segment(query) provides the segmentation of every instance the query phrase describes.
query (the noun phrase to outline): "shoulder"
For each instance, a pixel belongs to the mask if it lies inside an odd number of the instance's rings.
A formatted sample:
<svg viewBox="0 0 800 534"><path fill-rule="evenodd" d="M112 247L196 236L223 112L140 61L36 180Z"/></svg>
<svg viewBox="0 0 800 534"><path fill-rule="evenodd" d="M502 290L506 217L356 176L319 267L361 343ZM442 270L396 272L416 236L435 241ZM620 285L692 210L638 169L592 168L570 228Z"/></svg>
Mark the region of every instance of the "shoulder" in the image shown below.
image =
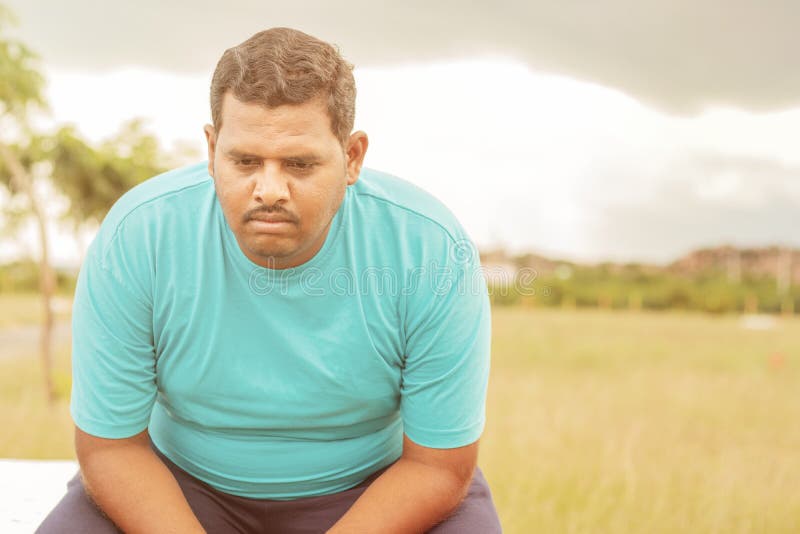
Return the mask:
<svg viewBox="0 0 800 534"><path fill-rule="evenodd" d="M362 208L370 215L381 218L385 223L393 225L407 237L438 237L450 243L457 243L468 239L466 232L454 214L435 196L409 181L387 173L367 168L363 168L358 181L352 186L354 194Z"/></svg>
<svg viewBox="0 0 800 534"><path fill-rule="evenodd" d="M170 170L153 177L135 186L120 197L111 208L103 221L93 244L97 248L95 252L104 257L113 243L119 239L120 234L127 227L135 226L137 230L136 235L143 236L147 234L144 227L151 227L171 211L187 213L192 202L201 198L204 194L213 189L213 181L208 173L206 161Z"/></svg>
<svg viewBox="0 0 800 534"><path fill-rule="evenodd" d="M104 220L103 225L112 228L116 228L130 216L148 205L160 203L178 196L190 193L192 189L209 185L212 179L208 173L206 161L195 164L171 170L153 177L137 185L121 196L113 206Z"/></svg>

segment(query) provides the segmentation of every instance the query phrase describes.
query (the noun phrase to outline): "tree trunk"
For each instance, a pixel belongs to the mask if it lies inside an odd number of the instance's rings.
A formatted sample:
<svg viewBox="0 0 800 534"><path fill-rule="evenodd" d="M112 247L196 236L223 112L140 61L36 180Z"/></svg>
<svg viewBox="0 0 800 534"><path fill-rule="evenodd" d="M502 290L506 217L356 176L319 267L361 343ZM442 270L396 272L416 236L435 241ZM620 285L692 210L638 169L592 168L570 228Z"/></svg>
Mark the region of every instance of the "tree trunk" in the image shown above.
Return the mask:
<svg viewBox="0 0 800 534"><path fill-rule="evenodd" d="M31 204L37 206L33 210L36 218L41 242L40 273L40 288L44 315L40 335L40 353L44 382L48 403L52 405L56 397L55 386L53 380L52 334L54 323L54 316L52 303L56 284L55 275L49 260L48 243L48 234L46 226L46 217L44 212L38 204L35 198L35 194L31 187Z"/></svg>
<svg viewBox="0 0 800 534"><path fill-rule="evenodd" d="M26 195L29 199L31 211L36 220L41 243L40 270L39 284L43 308L43 319L40 332L40 358L42 366L43 378L46 395L49 404L53 404L56 396L52 375L52 335L54 320L52 301L55 288L55 276L49 260L48 241L48 235L46 223L46 214L39 203L34 190L32 178L12 151L5 145L0 142L0 154L11 173L11 178L16 189Z"/></svg>

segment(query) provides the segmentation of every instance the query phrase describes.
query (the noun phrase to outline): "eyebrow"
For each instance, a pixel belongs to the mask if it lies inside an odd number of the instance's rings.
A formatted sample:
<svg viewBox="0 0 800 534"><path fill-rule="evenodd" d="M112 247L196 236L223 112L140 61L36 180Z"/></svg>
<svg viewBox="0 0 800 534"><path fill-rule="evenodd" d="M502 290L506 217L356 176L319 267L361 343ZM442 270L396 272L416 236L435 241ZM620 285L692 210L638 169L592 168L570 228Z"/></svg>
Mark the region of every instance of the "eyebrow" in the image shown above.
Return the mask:
<svg viewBox="0 0 800 534"><path fill-rule="evenodd" d="M247 158L252 159L264 159L260 156L255 154L245 152L235 149L224 150L224 154L228 157L234 159L243 159Z"/></svg>
<svg viewBox="0 0 800 534"><path fill-rule="evenodd" d="M253 159L265 159L261 156L245 152L235 149L224 150L224 154L228 157L235 159L244 159L248 158ZM298 154L295 154L281 158L284 160L301 161L317 161L321 159L319 156L313 153L302 153Z"/></svg>

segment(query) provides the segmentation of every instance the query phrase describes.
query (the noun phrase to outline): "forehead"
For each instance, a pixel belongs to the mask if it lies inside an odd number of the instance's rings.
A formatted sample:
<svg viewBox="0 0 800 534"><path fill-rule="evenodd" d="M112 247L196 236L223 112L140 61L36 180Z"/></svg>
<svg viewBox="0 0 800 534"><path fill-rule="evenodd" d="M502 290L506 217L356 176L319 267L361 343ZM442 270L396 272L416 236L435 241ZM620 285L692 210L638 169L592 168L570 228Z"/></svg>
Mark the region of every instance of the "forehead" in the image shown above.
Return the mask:
<svg viewBox="0 0 800 534"><path fill-rule="evenodd" d="M256 153L257 150L291 150L301 148L322 151L331 150L332 144L338 146L338 141L332 132L330 116L322 99L315 99L301 104L280 106L269 108L256 103L245 103L238 100L229 92L223 97L222 114L222 124L218 134L218 143L225 148Z"/></svg>

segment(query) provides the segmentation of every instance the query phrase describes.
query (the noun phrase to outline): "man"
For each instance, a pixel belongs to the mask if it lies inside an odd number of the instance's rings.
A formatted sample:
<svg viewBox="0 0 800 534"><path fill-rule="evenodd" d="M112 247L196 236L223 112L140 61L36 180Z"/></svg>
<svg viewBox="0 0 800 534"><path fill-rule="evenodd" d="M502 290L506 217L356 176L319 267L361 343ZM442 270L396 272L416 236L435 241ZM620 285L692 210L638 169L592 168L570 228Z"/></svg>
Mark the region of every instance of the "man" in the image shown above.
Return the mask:
<svg viewBox="0 0 800 534"><path fill-rule="evenodd" d="M353 132L355 89L351 68L330 45L295 30L280 28L261 32L222 55L211 82L212 125L205 126L209 162L164 173L130 190L110 210L81 267L73 311L73 387L71 404L80 474L69 485L68 493L40 527L40 532L174 532L489 533L501 531L488 488L476 464L489 368L490 311L478 257L459 223L438 201L409 183L361 166L369 143L365 132Z"/></svg>

